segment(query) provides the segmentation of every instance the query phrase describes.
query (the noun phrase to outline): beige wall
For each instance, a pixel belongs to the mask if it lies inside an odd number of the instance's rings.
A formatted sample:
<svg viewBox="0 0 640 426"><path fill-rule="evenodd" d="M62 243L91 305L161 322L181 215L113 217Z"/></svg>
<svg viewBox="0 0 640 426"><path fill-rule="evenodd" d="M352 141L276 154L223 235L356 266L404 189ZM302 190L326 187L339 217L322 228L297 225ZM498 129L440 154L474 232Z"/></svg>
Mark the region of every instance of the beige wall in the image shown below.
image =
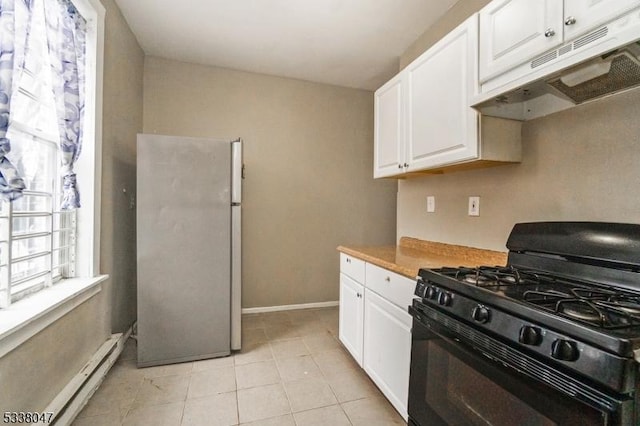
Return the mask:
<svg viewBox="0 0 640 426"><path fill-rule="evenodd" d="M128 201L122 194L122 187L135 191L135 136L142 126L142 76L143 54L113 0L101 0L106 9L103 139L103 171L101 272L111 274L111 279L103 284L103 290L14 350L0 358L0 411L42 411L79 371L109 336L112 330L119 331L129 327L135 318L135 213L128 209Z"/></svg>
<svg viewBox="0 0 640 426"><path fill-rule="evenodd" d="M53 399L84 366L96 351L106 340L109 335L105 304L106 300L104 291L90 299L11 352L0 358L0 412L11 411L43 411Z"/></svg>
<svg viewBox="0 0 640 426"><path fill-rule="evenodd" d="M500 250L504 250L508 234L515 223L525 221L560 220L590 220L640 223L640 198L633 193L640 183L640 119L640 90L628 92L525 123L522 129L523 160L520 164L399 181L398 188L397 236L408 235L424 239ZM447 15L433 29L428 31L416 42L423 50L463 19ZM480 217L467 217L468 196L481 196ZM436 213L426 214L426 198L429 194L436 196ZM416 45L402 57L401 63L407 64L416 56Z"/></svg>
<svg viewBox="0 0 640 426"><path fill-rule="evenodd" d="M144 102L144 132L151 133L206 137L243 137L245 145L246 178L244 182L243 217L243 307L273 306L338 300L338 255L335 249L339 244L388 244L394 241L396 183L392 181L376 181L372 180L373 130L373 94L368 92L263 75L195 65L148 57L145 61Z"/></svg>
<svg viewBox="0 0 640 426"><path fill-rule="evenodd" d="M111 325L113 332L122 332L128 329L136 319L136 220L135 207L129 203L136 192L136 134L142 131L142 103L144 54L118 8L113 0L101 0L107 9L105 36L105 48L103 126L103 155L101 241L101 272L110 275Z"/></svg>

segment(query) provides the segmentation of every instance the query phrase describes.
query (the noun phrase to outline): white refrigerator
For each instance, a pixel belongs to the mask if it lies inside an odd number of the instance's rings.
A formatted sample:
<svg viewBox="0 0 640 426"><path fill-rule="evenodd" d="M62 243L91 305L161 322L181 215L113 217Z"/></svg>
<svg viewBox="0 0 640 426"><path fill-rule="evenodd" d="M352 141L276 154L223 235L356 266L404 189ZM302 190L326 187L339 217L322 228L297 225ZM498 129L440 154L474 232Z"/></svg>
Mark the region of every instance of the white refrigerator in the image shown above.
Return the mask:
<svg viewBox="0 0 640 426"><path fill-rule="evenodd" d="M137 315L138 367L176 363L229 355L231 350L241 349L241 225L242 141L139 134L137 144Z"/></svg>

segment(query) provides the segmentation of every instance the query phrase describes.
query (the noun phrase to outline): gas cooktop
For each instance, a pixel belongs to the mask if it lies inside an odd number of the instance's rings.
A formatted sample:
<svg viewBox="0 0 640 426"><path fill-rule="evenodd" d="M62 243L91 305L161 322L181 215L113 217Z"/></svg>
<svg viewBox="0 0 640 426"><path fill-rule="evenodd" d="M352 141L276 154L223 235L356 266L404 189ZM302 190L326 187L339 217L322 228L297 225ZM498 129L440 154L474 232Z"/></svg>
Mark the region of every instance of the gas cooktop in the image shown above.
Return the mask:
<svg viewBox="0 0 640 426"><path fill-rule="evenodd" d="M443 268L435 271L443 275L474 286L480 287L499 296L509 298L533 306L537 306L547 311L592 327L613 330L629 330L631 334L640 334L640 329L633 331L633 327L640 327L640 294L579 280L563 278L546 272L512 267L485 267L475 268Z"/></svg>
<svg viewBox="0 0 640 426"><path fill-rule="evenodd" d="M584 222L541 222L516 224L507 243L509 254L507 267L492 266L427 269L420 270L415 292L424 302L475 324L489 327L492 309L497 308L521 320L532 322L543 330L549 329L620 356L640 357L640 225ZM455 299L463 296L478 305L470 308L456 307ZM494 320L490 326L495 334L504 334Z"/></svg>

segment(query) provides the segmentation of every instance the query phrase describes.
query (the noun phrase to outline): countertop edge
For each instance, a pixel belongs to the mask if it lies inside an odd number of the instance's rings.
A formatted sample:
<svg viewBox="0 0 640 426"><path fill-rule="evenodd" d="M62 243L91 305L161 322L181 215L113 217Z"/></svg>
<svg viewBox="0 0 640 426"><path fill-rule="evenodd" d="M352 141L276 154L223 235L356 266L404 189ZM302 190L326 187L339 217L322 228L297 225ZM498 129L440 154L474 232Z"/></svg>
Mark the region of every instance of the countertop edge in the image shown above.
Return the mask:
<svg viewBox="0 0 640 426"><path fill-rule="evenodd" d="M410 271L395 263L386 261L385 260L375 256L369 255L358 250L343 246L338 246L337 250L341 252L352 256L356 258L403 275L408 278L415 279L417 274L412 274ZM380 246L390 250L396 250L396 246Z"/></svg>
<svg viewBox="0 0 640 426"><path fill-rule="evenodd" d="M505 265L507 260L507 253L471 247L419 240L408 237L402 237L398 246L386 246L352 247L341 245L337 247L337 251L399 274L414 280L420 268L436 268L446 266L466 266L473 267L483 265Z"/></svg>

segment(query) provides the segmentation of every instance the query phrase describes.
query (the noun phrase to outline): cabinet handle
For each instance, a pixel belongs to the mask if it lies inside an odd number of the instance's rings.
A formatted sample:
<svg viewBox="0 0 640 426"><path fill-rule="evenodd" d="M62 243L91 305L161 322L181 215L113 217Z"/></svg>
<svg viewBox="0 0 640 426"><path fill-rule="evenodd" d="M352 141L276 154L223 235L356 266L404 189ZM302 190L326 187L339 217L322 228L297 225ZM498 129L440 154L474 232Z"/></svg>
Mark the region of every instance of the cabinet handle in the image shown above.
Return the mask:
<svg viewBox="0 0 640 426"><path fill-rule="evenodd" d="M351 263L351 259L350 258L346 258L346 263Z"/></svg>
<svg viewBox="0 0 640 426"><path fill-rule="evenodd" d="M404 163L404 167L407 168L408 168L409 164L408 163Z"/></svg>
<svg viewBox="0 0 640 426"><path fill-rule="evenodd" d="M566 18L565 22L564 22L566 26L568 26L572 25L576 23L576 18L572 16L570 16Z"/></svg>
<svg viewBox="0 0 640 426"><path fill-rule="evenodd" d="M402 164L398 164L398 168L400 169L404 167L403 166Z"/></svg>
<svg viewBox="0 0 640 426"><path fill-rule="evenodd" d="M388 275L385 279L385 281L390 282L390 278Z"/></svg>
<svg viewBox="0 0 640 426"><path fill-rule="evenodd" d="M547 38L553 37L555 35L555 31L552 29L550 28L546 30L544 34Z"/></svg>

